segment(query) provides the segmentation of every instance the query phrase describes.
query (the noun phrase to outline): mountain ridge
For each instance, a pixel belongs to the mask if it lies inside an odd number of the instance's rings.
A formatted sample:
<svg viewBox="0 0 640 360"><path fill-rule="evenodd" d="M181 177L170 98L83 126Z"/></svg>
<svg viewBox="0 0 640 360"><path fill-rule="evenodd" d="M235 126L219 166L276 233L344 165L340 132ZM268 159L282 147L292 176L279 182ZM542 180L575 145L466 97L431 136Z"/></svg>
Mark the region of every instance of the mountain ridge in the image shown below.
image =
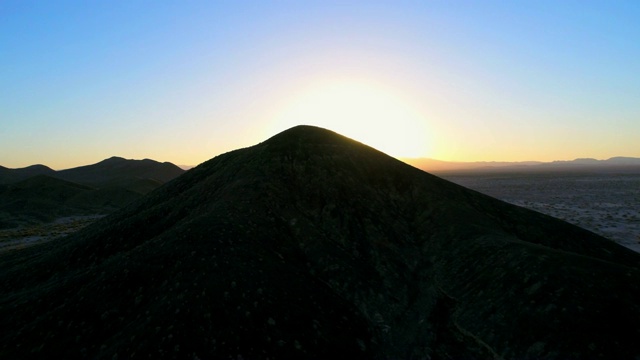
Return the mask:
<svg viewBox="0 0 640 360"><path fill-rule="evenodd" d="M532 171L551 170L570 170L578 168L595 170L625 167L636 170L640 169L640 158L619 156L601 160L590 158L577 158L573 160L556 160L548 162L536 161L521 161L513 162L491 161L469 162L461 162L445 161L427 158L399 158L403 161L411 165L426 171L460 171L485 170L489 171L510 170L528 170Z"/></svg>
<svg viewBox="0 0 640 360"><path fill-rule="evenodd" d="M0 166L0 184L7 183L15 182L26 179L33 176L42 175L50 175L56 172L52 169L44 165L36 164L37 165L32 165L22 168L12 169Z"/></svg>
<svg viewBox="0 0 640 360"><path fill-rule="evenodd" d="M0 168L0 229L5 229L36 225L49 222L61 217L96 214L104 215L117 209L153 190L185 172L169 162L161 163L150 159L138 160L129 160L118 157L112 157L94 164L57 171L51 169L43 165L35 165L18 169ZM68 192L74 187L83 187L82 191Z"/></svg>
<svg viewBox="0 0 640 360"><path fill-rule="evenodd" d="M120 177L137 178L148 178L160 181L165 182L181 174L186 171L169 162L160 162L150 159L137 160L114 156L97 162L97 163L59 170L54 170L44 165L31 165L26 167L13 169L0 166L0 184L5 184L22 180L35 175L48 175L70 181L84 183L91 186L103 186L110 181ZM100 172L107 172L107 174L99 175ZM113 170L120 172L114 175Z"/></svg>
<svg viewBox="0 0 640 360"><path fill-rule="evenodd" d="M138 160L132 160L114 156L94 164L68 169L58 171L56 175L64 179L80 183L91 184L98 186L104 186L116 181L123 179L135 179L144 178L159 181L163 183L172 179L184 173L184 170L171 163L166 162L162 163L157 161L148 159Z"/></svg>

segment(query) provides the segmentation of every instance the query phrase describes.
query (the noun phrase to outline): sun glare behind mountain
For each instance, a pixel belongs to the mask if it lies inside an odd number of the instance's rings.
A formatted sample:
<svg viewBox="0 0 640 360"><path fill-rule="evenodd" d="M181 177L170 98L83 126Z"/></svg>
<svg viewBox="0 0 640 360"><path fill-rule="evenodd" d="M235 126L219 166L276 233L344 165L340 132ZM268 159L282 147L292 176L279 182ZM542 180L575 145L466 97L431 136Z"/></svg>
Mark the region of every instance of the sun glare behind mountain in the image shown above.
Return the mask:
<svg viewBox="0 0 640 360"><path fill-rule="evenodd" d="M290 99L281 112L276 115L271 132L275 133L299 124L314 125L330 129L373 147L395 157L424 157L430 154L427 123L416 108L392 91L375 84L343 81L338 81L315 86Z"/></svg>

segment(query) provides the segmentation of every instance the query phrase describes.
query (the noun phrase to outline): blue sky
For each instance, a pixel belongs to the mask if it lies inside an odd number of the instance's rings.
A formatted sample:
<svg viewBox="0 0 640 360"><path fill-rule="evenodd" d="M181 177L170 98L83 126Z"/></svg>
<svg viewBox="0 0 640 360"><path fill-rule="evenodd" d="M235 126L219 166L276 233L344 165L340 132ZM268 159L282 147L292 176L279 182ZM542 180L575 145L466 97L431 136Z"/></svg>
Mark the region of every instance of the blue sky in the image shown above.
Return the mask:
<svg viewBox="0 0 640 360"><path fill-rule="evenodd" d="M309 123L331 128L397 156L421 156L453 161L500 160L555 160L582 157L640 156L640 1L365 1L17 1L0 1L0 166L19 167L41 163L60 169L96 162L113 155L129 158L146 158L194 165L226 151L255 144L296 123Z"/></svg>

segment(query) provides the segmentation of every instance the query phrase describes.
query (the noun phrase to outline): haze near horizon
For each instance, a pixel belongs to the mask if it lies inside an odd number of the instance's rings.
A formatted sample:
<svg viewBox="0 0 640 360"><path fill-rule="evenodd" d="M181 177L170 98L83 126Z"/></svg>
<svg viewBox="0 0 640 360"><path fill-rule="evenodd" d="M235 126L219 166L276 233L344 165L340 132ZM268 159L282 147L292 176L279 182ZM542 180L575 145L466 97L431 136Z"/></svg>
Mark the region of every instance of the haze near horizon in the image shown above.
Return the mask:
<svg viewBox="0 0 640 360"><path fill-rule="evenodd" d="M317 125L338 132L397 157L425 157L448 161L544 161L623 156L639 157L640 111L637 101L640 96L640 25L640 3L630 1L610 2L545 1L499 2L332 2L220 2L119 1L99 4L74 1L41 2L9 0L0 5L0 165L15 168L39 163L58 169L90 164L115 155L127 158L148 158L193 166L226 151L251 145L297 124Z"/></svg>

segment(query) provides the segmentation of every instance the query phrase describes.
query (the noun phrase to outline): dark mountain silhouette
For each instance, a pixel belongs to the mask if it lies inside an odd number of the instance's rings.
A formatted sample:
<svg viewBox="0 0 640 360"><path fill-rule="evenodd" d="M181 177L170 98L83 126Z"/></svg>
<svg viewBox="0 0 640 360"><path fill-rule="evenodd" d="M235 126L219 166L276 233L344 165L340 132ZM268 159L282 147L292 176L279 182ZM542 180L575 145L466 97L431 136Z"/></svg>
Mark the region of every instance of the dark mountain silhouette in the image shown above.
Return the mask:
<svg viewBox="0 0 640 360"><path fill-rule="evenodd" d="M0 185L0 229L48 222L63 217L74 215L104 214L112 212L141 197L142 194L119 187L97 189L44 175L38 175L16 183L5 185Z"/></svg>
<svg viewBox="0 0 640 360"><path fill-rule="evenodd" d="M185 172L185 171L168 162L162 163L148 159L142 160L129 160L113 157L95 164L59 171L55 171L43 165L36 165L20 169L9 169L0 167L0 229L16 227L22 225L30 225L51 221L63 216L95 214L106 214L118 209Z"/></svg>
<svg viewBox="0 0 640 360"><path fill-rule="evenodd" d="M111 157L95 164L77 167L58 171L53 170L43 165L35 165L18 169L11 169L0 166L0 184L6 184L24 180L35 175L47 175L52 177L98 188L110 186L132 187L131 191L139 188L148 193L150 183L162 184L184 173L184 170L169 162L163 163L148 159L140 160L125 159L120 157ZM140 188L143 183L147 184Z"/></svg>
<svg viewBox="0 0 640 360"><path fill-rule="evenodd" d="M34 176L41 175L47 175L52 176L55 174L55 170L43 165L33 165L24 168L12 169L0 166L0 184L3 184L21 181Z"/></svg>
<svg viewBox="0 0 640 360"><path fill-rule="evenodd" d="M114 214L64 239L0 255L0 327L0 358L8 358L388 358L477 359L496 358L633 358L640 355L640 286L639 255L597 235L554 218L508 204L435 177L352 140L323 129L299 125L255 146L226 153L206 162Z"/></svg>
<svg viewBox="0 0 640 360"><path fill-rule="evenodd" d="M125 186L130 183L136 183L141 179L149 179L160 183L164 183L186 172L174 164L167 162L161 163L150 159L138 160L129 160L118 157L112 157L95 164L58 171L55 175L62 179L79 183L99 187L114 185Z"/></svg>

